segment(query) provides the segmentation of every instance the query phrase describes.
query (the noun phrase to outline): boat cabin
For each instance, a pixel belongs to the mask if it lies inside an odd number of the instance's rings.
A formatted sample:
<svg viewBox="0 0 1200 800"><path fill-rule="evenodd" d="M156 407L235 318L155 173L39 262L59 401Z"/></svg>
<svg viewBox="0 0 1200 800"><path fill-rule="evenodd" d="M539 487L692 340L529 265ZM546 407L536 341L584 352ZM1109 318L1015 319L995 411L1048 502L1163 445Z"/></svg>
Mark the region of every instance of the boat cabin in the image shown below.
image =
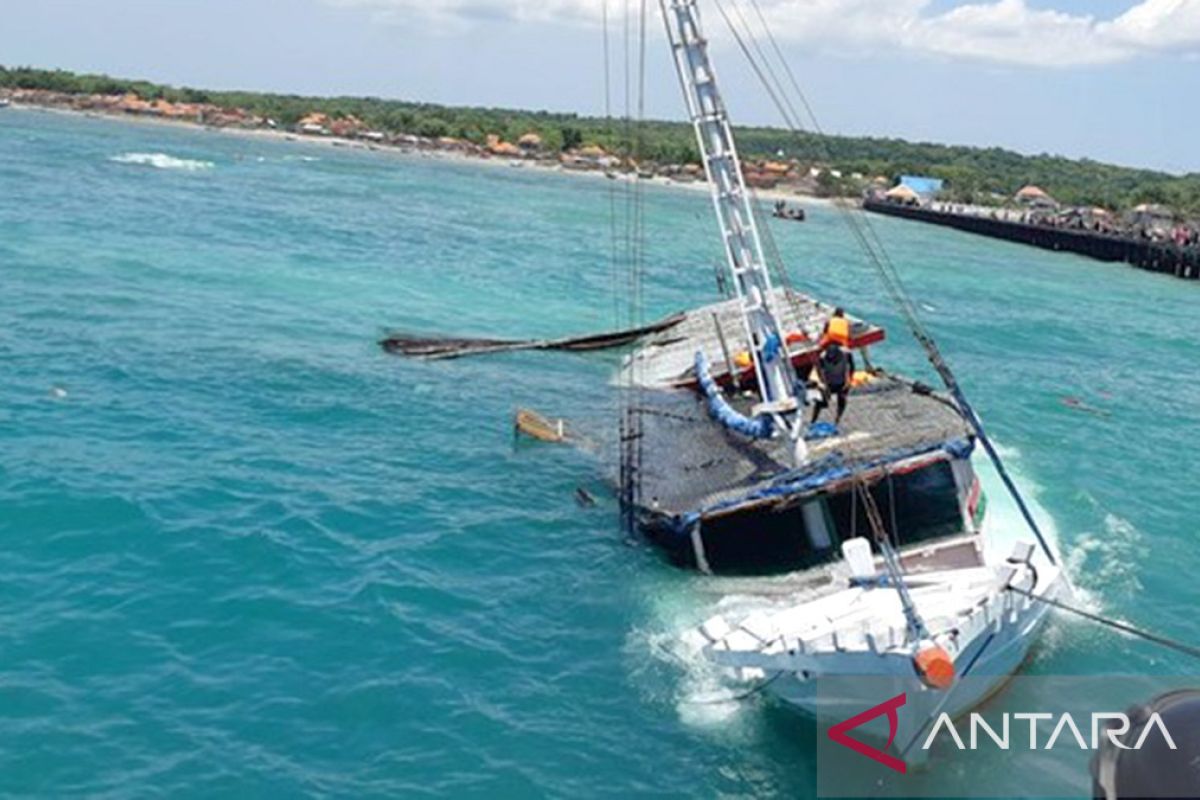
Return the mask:
<svg viewBox="0 0 1200 800"><path fill-rule="evenodd" d="M636 513L641 529L678 564L712 573L759 574L801 570L838 560L844 540L873 534L857 487L866 483L884 524L899 551L973 535L980 502L979 485L969 462L975 439L953 403L920 384L876 370L851 390L847 411L839 426L811 426L806 463L795 466L787 436L752 440L713 422L704 397L693 389L695 370L682 368L686 356L700 349L710 353L745 345L736 332L706 333L721 324L721 309L713 306L691 312L678 327L654 334L627 360L626 369L642 378L640 398L633 411L639 415L640 451L637 472ZM802 296L779 315L786 328L803 330L807 339L789 352L801 370L818 352L819 332L834 309ZM731 385L740 371L718 355L713 377L720 376L730 405L748 416L758 398ZM882 330L854 320L851 334L858 347L884 338Z"/></svg>

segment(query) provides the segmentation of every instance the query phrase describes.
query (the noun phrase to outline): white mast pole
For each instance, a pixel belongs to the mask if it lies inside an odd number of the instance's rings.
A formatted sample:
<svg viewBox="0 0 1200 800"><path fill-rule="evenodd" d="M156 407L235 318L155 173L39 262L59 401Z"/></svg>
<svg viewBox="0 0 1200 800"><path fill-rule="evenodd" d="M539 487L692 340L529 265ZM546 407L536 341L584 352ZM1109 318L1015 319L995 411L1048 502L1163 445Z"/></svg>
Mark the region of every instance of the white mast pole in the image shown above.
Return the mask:
<svg viewBox="0 0 1200 800"><path fill-rule="evenodd" d="M681 87L695 132L723 242L727 262L741 307L760 393L767 411L776 415L796 410L794 391L795 376L786 345L771 307L772 289L755 218L725 108L707 52L707 42L703 37L696 0L659 0ZM798 436L800 424L794 425L793 436Z"/></svg>

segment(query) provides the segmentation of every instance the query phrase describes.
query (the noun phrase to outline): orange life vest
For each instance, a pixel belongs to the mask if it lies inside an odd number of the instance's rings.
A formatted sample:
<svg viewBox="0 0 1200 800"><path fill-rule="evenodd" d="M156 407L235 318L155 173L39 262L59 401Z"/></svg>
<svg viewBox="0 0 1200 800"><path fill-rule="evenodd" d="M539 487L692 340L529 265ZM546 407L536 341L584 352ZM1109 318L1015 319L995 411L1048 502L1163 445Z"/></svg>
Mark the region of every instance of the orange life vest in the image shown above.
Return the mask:
<svg viewBox="0 0 1200 800"><path fill-rule="evenodd" d="M836 343L844 347L849 347L851 342L850 331L850 321L843 317L832 317L828 322L825 333L823 337L823 344Z"/></svg>

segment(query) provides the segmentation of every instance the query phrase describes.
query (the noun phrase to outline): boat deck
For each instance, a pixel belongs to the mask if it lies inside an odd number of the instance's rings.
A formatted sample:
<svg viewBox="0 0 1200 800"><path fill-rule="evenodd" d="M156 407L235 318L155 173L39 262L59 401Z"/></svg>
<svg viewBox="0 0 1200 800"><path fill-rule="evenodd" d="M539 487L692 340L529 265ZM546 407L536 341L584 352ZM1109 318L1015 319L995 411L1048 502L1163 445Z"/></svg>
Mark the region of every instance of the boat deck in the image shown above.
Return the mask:
<svg viewBox="0 0 1200 800"><path fill-rule="evenodd" d="M696 386L694 359L698 349L705 350L711 365L711 374L719 384L726 385L730 382L725 349L732 360L740 352L748 350L748 340L739 301L732 299L690 310L678 315L678 321L638 340L636 349L624 362L620 382L654 388ZM771 294L770 302L784 336L790 339L789 348L795 364L813 363L818 356L820 337L835 308L798 292L776 288ZM849 317L851 324L851 344L856 348L883 341L886 332L880 327ZM752 368L738 370L743 385L752 385L754 381Z"/></svg>
<svg viewBox="0 0 1200 800"><path fill-rule="evenodd" d="M940 396L914 391L911 383L883 374L870 383L851 392L845 415L835 436L809 441L809 463L794 469L787 436L755 441L724 429L709 417L703 398L690 391L643 391L639 407L642 421L641 500L644 508L671 516L705 512L774 494L807 494L848 479L855 471L938 451L949 443L970 441L970 429L954 408ZM731 404L747 413L752 400L732 397ZM832 421L832 408L823 412L822 420Z"/></svg>

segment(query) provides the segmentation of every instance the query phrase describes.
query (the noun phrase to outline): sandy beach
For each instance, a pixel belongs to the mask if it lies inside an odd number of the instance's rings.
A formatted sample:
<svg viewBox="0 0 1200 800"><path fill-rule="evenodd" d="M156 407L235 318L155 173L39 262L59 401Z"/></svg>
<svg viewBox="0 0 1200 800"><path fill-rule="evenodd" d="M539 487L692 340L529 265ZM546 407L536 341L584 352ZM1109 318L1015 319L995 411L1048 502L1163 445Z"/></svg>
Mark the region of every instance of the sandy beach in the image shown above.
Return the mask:
<svg viewBox="0 0 1200 800"><path fill-rule="evenodd" d="M396 156L430 158L485 167L517 168L566 175L595 180L610 180L620 183L638 180L647 185L694 192L708 193L708 184L704 181L677 181L661 176L640 179L635 175L610 173L600 170L567 169L560 164L532 158L481 157L465 152L445 149L390 145L334 136L306 135L284 130L214 126L143 116L103 113L24 103L13 101L11 109L107 120L137 125L175 129L201 130L242 138L321 146ZM759 200L773 203L780 200L791 203L802 201L806 204L829 206L836 204L834 199L780 189L753 189L753 193Z"/></svg>

